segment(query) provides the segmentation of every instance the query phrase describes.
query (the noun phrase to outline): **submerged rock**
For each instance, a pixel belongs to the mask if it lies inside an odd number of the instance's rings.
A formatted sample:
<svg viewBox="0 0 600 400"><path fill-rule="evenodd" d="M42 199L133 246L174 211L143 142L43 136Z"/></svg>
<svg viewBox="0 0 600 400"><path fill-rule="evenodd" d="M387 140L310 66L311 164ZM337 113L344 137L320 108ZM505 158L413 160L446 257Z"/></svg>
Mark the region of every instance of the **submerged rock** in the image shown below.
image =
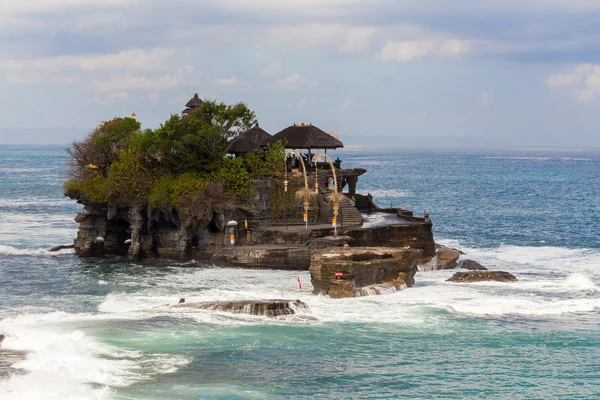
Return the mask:
<svg viewBox="0 0 600 400"><path fill-rule="evenodd" d="M175 307L200 309L205 310L224 311L238 314L261 315L259 316L275 317L283 315L290 315L295 314L299 311L304 311L309 309L305 302L298 300L238 300L236 301L218 301L210 302L188 303L183 302L174 306Z"/></svg>
<svg viewBox="0 0 600 400"><path fill-rule="evenodd" d="M461 268L474 271L477 270L483 271L487 271L488 269L479 263L473 260L468 259L464 259L459 262L458 266Z"/></svg>
<svg viewBox="0 0 600 400"><path fill-rule="evenodd" d="M322 250L314 253L311 258L310 274L315 294L324 294L334 298L358 297L367 295L388 294L413 285L418 262L421 255L421 250L405 248L371 247L360 248Z"/></svg>
<svg viewBox="0 0 600 400"><path fill-rule="evenodd" d="M472 272L457 272L450 278L446 281L461 283L479 282L486 281L511 282L516 282L517 278L513 275L507 272L501 271L474 271Z"/></svg>
<svg viewBox="0 0 600 400"><path fill-rule="evenodd" d="M57 252L61 250L70 249L74 249L75 245L73 244L71 245L61 245L53 247L48 251L53 252Z"/></svg>
<svg viewBox="0 0 600 400"><path fill-rule="evenodd" d="M23 351L7 350L2 348L2 343L5 339L5 335L0 335L0 378L4 378L16 373L19 374L26 373L23 370L14 368L11 366L17 362L25 359L27 353Z"/></svg>

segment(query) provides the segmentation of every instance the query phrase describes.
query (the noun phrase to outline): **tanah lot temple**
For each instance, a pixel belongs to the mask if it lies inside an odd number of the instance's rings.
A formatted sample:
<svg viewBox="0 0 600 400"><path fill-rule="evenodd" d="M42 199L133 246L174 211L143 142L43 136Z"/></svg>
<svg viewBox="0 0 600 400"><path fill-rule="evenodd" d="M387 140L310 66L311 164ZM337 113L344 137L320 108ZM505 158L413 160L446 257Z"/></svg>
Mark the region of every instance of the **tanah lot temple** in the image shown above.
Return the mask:
<svg viewBox="0 0 600 400"><path fill-rule="evenodd" d="M284 187L273 187L273 182L256 182L257 194L252 207L248 209L227 228L225 246L212 259L219 259L223 262L243 265L250 264L266 266L284 265L298 267L309 267L310 253L306 247L320 247L334 241L354 247L375 246L411 247L421 249L421 262L428 262L435 254L435 246L432 233L432 224L427 215L420 217L414 216L412 212L401 208L380 208L374 202L371 195L357 193L358 179L368 171L363 168L342 168L343 160L329 158L328 150L342 149L344 145L337 134L326 132L311 123L292 124L273 135L257 125L229 143L228 154L238 157L280 140L286 149L285 165L282 180L275 183ZM182 113L184 117L202 104L202 100L196 94L186 105L186 109ZM262 253L257 251L263 247L269 250ZM233 234L235 244L231 246L231 238Z"/></svg>
<svg viewBox="0 0 600 400"><path fill-rule="evenodd" d="M433 239L432 224L427 215L420 217L403 208L381 208L374 203L371 196L357 192L359 178L368 172L363 168L343 168L343 160L330 158L327 152L345 147L337 135L328 133L308 122L291 125L272 135L257 125L229 143L228 152L233 157L243 157L250 152L280 140L285 148L285 157L281 159L283 172L271 179L254 180L254 194L247 202L225 209L216 209L211 222L203 223L167 210L149 210L144 207L112 210L84 203L86 211L76 218L80 226L74 250L81 256L117 254L140 258L185 259L203 260L213 264L246 267L311 269L315 292L337 297L359 296L364 287L385 282L396 288L412 285L418 264L425 264L436 258L436 247ZM202 102L197 93L187 104L182 116L189 117ZM94 240L102 235L103 241ZM135 246L130 243L135 238Z"/></svg>

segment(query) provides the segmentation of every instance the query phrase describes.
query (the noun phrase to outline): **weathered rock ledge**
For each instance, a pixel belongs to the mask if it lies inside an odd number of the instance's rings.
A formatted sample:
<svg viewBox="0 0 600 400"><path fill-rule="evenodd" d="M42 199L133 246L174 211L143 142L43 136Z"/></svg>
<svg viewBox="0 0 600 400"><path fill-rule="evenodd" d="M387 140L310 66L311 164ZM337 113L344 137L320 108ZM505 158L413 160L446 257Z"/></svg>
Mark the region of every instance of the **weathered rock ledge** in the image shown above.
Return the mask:
<svg viewBox="0 0 600 400"><path fill-rule="evenodd" d="M273 317L296 314L300 311L304 312L308 310L308 306L303 302L299 300L238 300L236 301L219 301L209 302L187 303L183 302L172 307L181 308L189 308L205 310L222 311L240 314L245 314L261 316Z"/></svg>
<svg viewBox="0 0 600 400"><path fill-rule="evenodd" d="M411 287L414 283L414 276L417 271L417 264L423 251L408 248L370 247L356 247L347 249L332 249L317 251L311 256L310 272L315 294L323 294L333 298L358 297L367 295L392 293L406 287Z"/></svg>
<svg viewBox="0 0 600 400"><path fill-rule="evenodd" d="M473 271L471 272L457 272L450 278L446 281L461 283L466 283L487 281L510 282L516 282L517 278L513 275L507 272L501 271Z"/></svg>
<svg viewBox="0 0 600 400"><path fill-rule="evenodd" d="M409 247L421 250L421 263L426 262L436 255L431 221L398 213L384 213L385 224L360 224L363 219L352 197L344 196L344 214L359 222L352 225L338 226L338 236L334 236L328 211L332 205L321 199L310 206L308 230L302 221L302 210L288 210L291 217L282 219L280 209L273 203L274 183L267 180L257 180L254 198L249 198L247 204L230 204L212 207L212 216L202 220L186 214L179 209L152 209L144 206L128 207L113 205L107 206L91 204L83 199L78 199L86 209L74 218L80 225L74 245L76 254L83 257L99 257L107 255L128 256L137 259L203 260L217 264L273 268L308 269L312 253L319 249L338 247L348 244L354 247L383 246L397 248ZM339 170L347 174L349 170Z"/></svg>

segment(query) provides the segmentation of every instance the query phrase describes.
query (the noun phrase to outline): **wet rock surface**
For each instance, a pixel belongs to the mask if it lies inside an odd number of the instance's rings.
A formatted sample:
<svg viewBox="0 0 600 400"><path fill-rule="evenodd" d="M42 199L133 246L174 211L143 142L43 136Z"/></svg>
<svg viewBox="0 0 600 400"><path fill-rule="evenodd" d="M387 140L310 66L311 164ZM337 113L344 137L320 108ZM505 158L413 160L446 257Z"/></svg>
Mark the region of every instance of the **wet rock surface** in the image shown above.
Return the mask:
<svg viewBox="0 0 600 400"><path fill-rule="evenodd" d="M74 244L72 245L61 245L55 246L48 250L51 252L56 252L67 249L74 249L75 245Z"/></svg>
<svg viewBox="0 0 600 400"><path fill-rule="evenodd" d="M462 253L461 251L441 245L436 245L436 249L435 256L427 262L420 265L419 269L423 271L435 270L450 269L456 268L458 264L458 261Z"/></svg>
<svg viewBox="0 0 600 400"><path fill-rule="evenodd" d="M517 278L513 275L507 272L503 271L473 271L471 272L457 272L450 278L446 281L461 283L466 283L487 281L508 282L516 282Z"/></svg>
<svg viewBox="0 0 600 400"><path fill-rule="evenodd" d="M414 284L414 277L421 254L421 250L405 248L370 247L360 248L320 250L312 254L310 267L311 279L314 288L313 293L327 295L333 298L342 298L391 293Z"/></svg>
<svg viewBox="0 0 600 400"><path fill-rule="evenodd" d="M13 374L21 374L26 372L20 369L12 368L12 365L19 361L26 359L26 352L21 351L9 350L3 348L1 343L5 340L5 335L0 335L0 378L4 378L9 376Z"/></svg>
<svg viewBox="0 0 600 400"><path fill-rule="evenodd" d="M461 254L458 250L442 246L441 245L441 248L437 250L437 269L451 269L457 267L457 262Z"/></svg>
<svg viewBox="0 0 600 400"><path fill-rule="evenodd" d="M245 314L272 317L295 314L300 311L307 311L308 307L305 303L299 300L246 300L224 301L188 303L179 301L181 302L173 307L180 308L188 308L206 310L223 311L238 314Z"/></svg>
<svg viewBox="0 0 600 400"><path fill-rule="evenodd" d="M458 264L458 267L461 268L474 271L476 270L483 271L487 271L488 269L479 263L473 260L467 259L463 259L465 260L461 260Z"/></svg>

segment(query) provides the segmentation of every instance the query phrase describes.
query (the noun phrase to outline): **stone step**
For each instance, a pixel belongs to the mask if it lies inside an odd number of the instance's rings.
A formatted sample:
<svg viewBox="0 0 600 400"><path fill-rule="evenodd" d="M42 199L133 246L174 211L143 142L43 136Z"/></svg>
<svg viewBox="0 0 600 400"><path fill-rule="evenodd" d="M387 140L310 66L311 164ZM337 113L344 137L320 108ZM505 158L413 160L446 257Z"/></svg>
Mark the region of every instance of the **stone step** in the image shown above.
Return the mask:
<svg viewBox="0 0 600 400"><path fill-rule="evenodd" d="M363 220L361 214L354 206L353 202L346 197L343 197L339 205L338 224L349 226L362 224ZM325 197L319 199L319 207L320 205L319 216L321 221L330 221L333 217L333 204L325 200L326 197L332 190L324 189L323 193Z"/></svg>

